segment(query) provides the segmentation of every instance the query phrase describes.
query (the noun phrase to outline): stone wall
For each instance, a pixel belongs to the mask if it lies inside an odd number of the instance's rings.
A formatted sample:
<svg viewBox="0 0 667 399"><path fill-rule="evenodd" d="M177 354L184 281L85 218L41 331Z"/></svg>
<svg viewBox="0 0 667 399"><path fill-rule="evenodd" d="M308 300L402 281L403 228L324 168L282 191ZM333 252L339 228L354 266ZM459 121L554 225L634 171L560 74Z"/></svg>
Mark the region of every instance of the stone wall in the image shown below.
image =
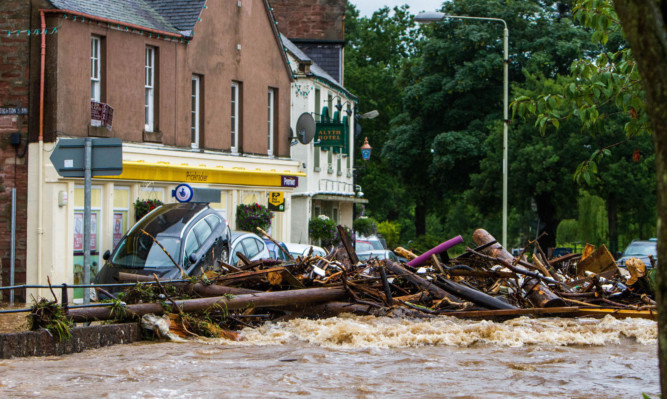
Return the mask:
<svg viewBox="0 0 667 399"><path fill-rule="evenodd" d="M24 332L9 334L0 334L0 359L6 359L16 357L39 356L54 356L81 352L85 350L119 344L125 344L135 342L142 339L141 329L138 323L101 325L83 327L72 328L72 338L66 341L61 341L45 330Z"/></svg>
<svg viewBox="0 0 667 399"><path fill-rule="evenodd" d="M30 28L30 2L23 0L1 0L0 5L0 262L0 285L9 285L11 228L11 188L17 188L17 220L15 278L15 284L26 283L26 267L27 181L27 145L28 122L30 41L33 36L27 35ZM16 300L25 300L24 293L20 290L16 294ZM7 299L8 293L3 297L0 292L0 299ZM11 144L13 138L16 144Z"/></svg>

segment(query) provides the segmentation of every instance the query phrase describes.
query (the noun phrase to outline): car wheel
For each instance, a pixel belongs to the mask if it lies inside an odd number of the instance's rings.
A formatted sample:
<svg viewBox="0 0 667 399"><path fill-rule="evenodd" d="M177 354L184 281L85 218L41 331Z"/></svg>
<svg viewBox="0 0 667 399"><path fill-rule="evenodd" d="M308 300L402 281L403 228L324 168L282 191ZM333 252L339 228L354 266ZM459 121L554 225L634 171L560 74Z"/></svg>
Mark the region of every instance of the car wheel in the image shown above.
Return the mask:
<svg viewBox="0 0 667 399"><path fill-rule="evenodd" d="M228 247L224 247L221 251L219 258L219 260L227 264L229 263L229 251Z"/></svg>

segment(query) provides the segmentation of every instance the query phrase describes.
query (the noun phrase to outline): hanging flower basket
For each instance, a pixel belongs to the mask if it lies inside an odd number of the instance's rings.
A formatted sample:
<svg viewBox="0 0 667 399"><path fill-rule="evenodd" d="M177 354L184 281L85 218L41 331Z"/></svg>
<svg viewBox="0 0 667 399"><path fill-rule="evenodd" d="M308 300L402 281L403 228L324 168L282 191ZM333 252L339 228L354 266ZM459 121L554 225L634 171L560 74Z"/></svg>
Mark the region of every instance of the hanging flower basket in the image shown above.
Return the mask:
<svg viewBox="0 0 667 399"><path fill-rule="evenodd" d="M267 231L271 224L271 219L273 216L267 207L256 203L249 205L241 204L237 206L236 213L236 221L237 229L240 230L256 233L257 231L257 226Z"/></svg>
<svg viewBox="0 0 667 399"><path fill-rule="evenodd" d="M151 199L143 200L137 199L134 204L135 216L135 220L138 221L144 216L151 211L161 205L163 205L163 202L157 199Z"/></svg>

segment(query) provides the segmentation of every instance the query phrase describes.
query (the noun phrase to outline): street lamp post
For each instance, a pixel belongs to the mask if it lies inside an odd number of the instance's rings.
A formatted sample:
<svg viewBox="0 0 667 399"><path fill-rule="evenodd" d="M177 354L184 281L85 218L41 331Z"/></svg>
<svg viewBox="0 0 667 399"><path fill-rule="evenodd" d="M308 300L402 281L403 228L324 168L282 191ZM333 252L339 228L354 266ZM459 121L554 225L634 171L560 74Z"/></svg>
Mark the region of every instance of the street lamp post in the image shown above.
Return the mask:
<svg viewBox="0 0 667 399"><path fill-rule="evenodd" d="M441 12L422 12L415 17L415 21L419 23L426 23L437 22L447 18L460 19L482 20L502 22L504 26L503 36L504 52L504 78L503 87L504 91L503 108L503 121L504 125L503 138L503 163L502 167L503 181L502 206L502 245L507 247L507 203L508 171L508 126L509 122L508 113L508 67L509 63L508 50L508 42L509 32L505 20L498 18L477 17L448 15Z"/></svg>

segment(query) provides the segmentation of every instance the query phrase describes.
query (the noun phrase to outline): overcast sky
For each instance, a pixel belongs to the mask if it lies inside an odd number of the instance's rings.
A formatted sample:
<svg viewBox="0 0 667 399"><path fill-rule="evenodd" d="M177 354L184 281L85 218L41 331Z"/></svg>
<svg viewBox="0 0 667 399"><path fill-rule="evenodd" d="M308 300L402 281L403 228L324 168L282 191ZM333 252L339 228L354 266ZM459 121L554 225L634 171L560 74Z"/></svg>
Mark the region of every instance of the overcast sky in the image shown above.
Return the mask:
<svg viewBox="0 0 667 399"><path fill-rule="evenodd" d="M409 4L411 14L416 14L421 11L433 11L438 10L441 6L444 0L349 0L350 3L355 5L361 16L370 17L373 13L375 11L385 6L391 8L405 4Z"/></svg>

